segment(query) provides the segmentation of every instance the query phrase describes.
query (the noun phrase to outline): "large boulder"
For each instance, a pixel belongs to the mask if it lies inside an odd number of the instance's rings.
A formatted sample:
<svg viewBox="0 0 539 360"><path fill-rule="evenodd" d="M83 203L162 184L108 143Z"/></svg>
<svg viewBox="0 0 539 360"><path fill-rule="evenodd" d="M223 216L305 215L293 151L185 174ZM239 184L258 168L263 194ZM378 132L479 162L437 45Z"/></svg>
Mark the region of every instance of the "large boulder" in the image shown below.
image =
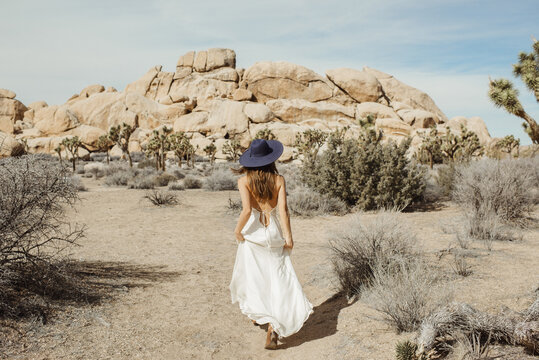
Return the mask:
<svg viewBox="0 0 539 360"><path fill-rule="evenodd" d="M287 146L293 146L297 135L308 129L307 127L300 125L296 124L292 124L281 122L272 122L265 124L250 124L249 131L252 139L255 137L257 132L266 128L272 131L276 138L278 140Z"/></svg>
<svg viewBox="0 0 539 360"><path fill-rule="evenodd" d="M492 139L488 131L487 127L485 123L481 117L473 117L467 118L463 116L458 116L451 118L446 124L440 124L440 132L445 133L445 127L448 126L453 133L461 134L461 124L463 124L468 130L476 133L478 137L481 144L484 145L488 144Z"/></svg>
<svg viewBox="0 0 539 360"><path fill-rule="evenodd" d="M171 85L170 89L168 93L173 102L180 102L187 98L195 98L198 100L217 98L228 98L232 97L233 92L239 87L237 82L239 78L237 72L231 68L223 68L205 73L198 73L194 72L183 78L174 80Z"/></svg>
<svg viewBox="0 0 539 360"><path fill-rule="evenodd" d="M147 92L143 95L153 100L157 100L164 97L168 95L173 79L175 73L168 72L164 72L160 71L153 79L149 85Z"/></svg>
<svg viewBox="0 0 539 360"><path fill-rule="evenodd" d="M379 81L373 74L363 71L347 68L340 68L326 71L326 75L329 79L333 83L358 102L374 102L383 97L382 87Z"/></svg>
<svg viewBox="0 0 539 360"><path fill-rule="evenodd" d="M393 137L405 137L411 134L413 128L400 119L398 118L380 118L376 119L375 126L376 130L382 129L384 136Z"/></svg>
<svg viewBox="0 0 539 360"><path fill-rule="evenodd" d="M0 158L10 156L15 156L20 155L24 153L24 146L21 142L17 141L14 137L7 133L0 131Z"/></svg>
<svg viewBox="0 0 539 360"><path fill-rule="evenodd" d="M234 50L223 48L210 48L207 52L207 59L205 69L207 71L209 71L223 67L235 68L236 64L236 55Z"/></svg>
<svg viewBox="0 0 539 360"><path fill-rule="evenodd" d="M97 150L97 142L100 136L108 133L100 128L83 124L65 133L67 135L78 136L82 143L93 150Z"/></svg>
<svg viewBox="0 0 539 360"><path fill-rule="evenodd" d="M6 89L4 89L0 88L0 98L14 99L16 97L16 93L10 90Z"/></svg>
<svg viewBox="0 0 539 360"><path fill-rule="evenodd" d="M8 97L7 96L12 94L6 94L6 97L0 97L0 131L7 133L14 133L14 125L17 120L24 120L24 113L28 110L26 106L18 100Z"/></svg>
<svg viewBox="0 0 539 360"><path fill-rule="evenodd" d="M127 85L124 92L135 92L144 95L148 92L153 81L158 75L161 70L162 66L158 65L153 67L148 70L148 72L139 79L134 82Z"/></svg>
<svg viewBox="0 0 539 360"><path fill-rule="evenodd" d="M92 85L88 86L81 91L79 95L79 98L86 98L91 96L91 95L105 91L105 90L104 86L99 84L94 84L96 85Z"/></svg>
<svg viewBox="0 0 539 360"><path fill-rule="evenodd" d="M207 133L208 129L206 124L208 119L209 113L204 111L197 111L181 116L175 120L173 127L173 131L176 132L182 131L185 132L202 132Z"/></svg>
<svg viewBox="0 0 539 360"><path fill-rule="evenodd" d="M414 128L428 128L436 124L440 123L439 117L435 114L431 112L423 110L415 109L409 110L401 110L397 112L397 113L402 120Z"/></svg>
<svg viewBox="0 0 539 360"><path fill-rule="evenodd" d="M258 123L266 123L274 119L275 116L268 106L258 103L246 103L243 110L251 122Z"/></svg>
<svg viewBox="0 0 539 360"><path fill-rule="evenodd" d="M393 108L384 105L379 103L373 102L365 102L356 105L356 111L355 113L356 119L362 119L366 118L370 113L376 118L397 118L399 117Z"/></svg>
<svg viewBox="0 0 539 360"><path fill-rule="evenodd" d="M246 70L243 76L243 80L245 87L253 93L258 102L265 102L275 99L302 99L314 102L330 99L333 94L333 86L324 78L313 71L302 66L283 61L276 62L258 62Z"/></svg>
<svg viewBox="0 0 539 360"><path fill-rule="evenodd" d="M425 92L403 83L395 78L391 75L382 72L365 66L362 70L375 76L382 86L382 89L385 95L389 98L391 102L397 101L409 105L411 108L425 110L434 113L442 122L446 122L448 120L444 113L440 110L433 100Z"/></svg>
<svg viewBox="0 0 539 360"><path fill-rule="evenodd" d="M67 105L57 106L56 105L43 108L35 113L34 123L36 128L40 130L43 134L50 135L59 134L75 127L81 124L79 115Z"/></svg>
<svg viewBox="0 0 539 360"><path fill-rule="evenodd" d="M314 118L322 119L328 121L342 119L342 118L352 120L355 118L355 109L351 106L346 106L335 103L327 102L323 101L315 103L300 99L277 99L267 101L266 104L269 108L277 117L286 122L293 123Z"/></svg>

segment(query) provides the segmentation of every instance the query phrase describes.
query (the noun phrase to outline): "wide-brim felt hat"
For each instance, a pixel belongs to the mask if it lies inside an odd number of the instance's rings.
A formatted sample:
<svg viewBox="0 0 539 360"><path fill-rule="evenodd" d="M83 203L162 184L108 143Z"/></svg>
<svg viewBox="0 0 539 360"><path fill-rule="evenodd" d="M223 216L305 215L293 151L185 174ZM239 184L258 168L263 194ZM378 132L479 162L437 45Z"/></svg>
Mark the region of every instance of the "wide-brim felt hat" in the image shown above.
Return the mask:
<svg viewBox="0 0 539 360"><path fill-rule="evenodd" d="M276 140L254 139L247 150L239 157L239 163L245 167L258 167L270 164L278 159L282 155L284 148L283 144L280 141Z"/></svg>

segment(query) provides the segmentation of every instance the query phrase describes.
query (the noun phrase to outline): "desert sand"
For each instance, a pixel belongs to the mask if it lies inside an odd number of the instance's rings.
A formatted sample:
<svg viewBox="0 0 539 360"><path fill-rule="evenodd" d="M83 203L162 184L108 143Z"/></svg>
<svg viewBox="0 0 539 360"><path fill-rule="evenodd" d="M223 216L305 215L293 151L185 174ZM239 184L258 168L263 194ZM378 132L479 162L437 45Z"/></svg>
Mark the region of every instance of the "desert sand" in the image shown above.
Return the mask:
<svg viewBox="0 0 539 360"><path fill-rule="evenodd" d="M336 293L327 244L327 234L339 227L348 216L321 216L313 218L292 217L291 221L295 244L292 261L305 293L316 309L300 332L288 338L274 351L264 350L265 331L255 326L240 312L238 304L232 304L228 287L237 247L233 234L237 216L227 210L228 198L239 199L238 191L211 192L197 189L177 192L182 203L172 207L155 207L143 198L145 191L103 186L101 180L83 179L89 191L79 193L82 199L70 213L70 219L87 225L86 236L72 252L73 258L90 265L98 261L104 273L113 278L116 270L121 267L141 270L119 279L111 298L96 304L74 305L50 318L47 324L38 326L29 334L15 359L381 359L394 359L395 342L412 337L410 333L399 334L381 319L380 314L360 300L351 302ZM435 209L404 214L405 220L411 222L421 245L433 262L446 268L457 301L464 301L482 310L496 312L502 305L521 312L531 304L539 273L539 232L537 228L524 231L522 241L494 243L492 251L488 252L480 242L472 244L476 256L470 259L473 274L464 278L453 274L449 266L450 256L438 256L451 246L456 246L454 236L444 232L443 225L454 223L461 212L452 202L445 202ZM377 214L371 212L361 215L365 222ZM536 219L539 215L537 207L534 213Z"/></svg>

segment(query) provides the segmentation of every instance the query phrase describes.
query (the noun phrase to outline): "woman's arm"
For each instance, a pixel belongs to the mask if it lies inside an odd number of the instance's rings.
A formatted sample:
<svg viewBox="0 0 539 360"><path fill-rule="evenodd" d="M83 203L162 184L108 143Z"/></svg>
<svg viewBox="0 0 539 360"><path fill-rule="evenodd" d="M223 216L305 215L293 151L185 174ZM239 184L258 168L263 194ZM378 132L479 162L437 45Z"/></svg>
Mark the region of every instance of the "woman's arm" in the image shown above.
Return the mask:
<svg viewBox="0 0 539 360"><path fill-rule="evenodd" d="M238 242L243 242L244 240L243 236L241 232L248 220L252 210L251 208L249 191L245 181L245 177L243 177L238 179L238 188L240 193L242 205L242 210L239 217L238 222L234 231L236 238Z"/></svg>
<svg viewBox="0 0 539 360"><path fill-rule="evenodd" d="M293 248L293 241L291 228L290 221L290 217L289 210L287 205L286 190L285 178L281 176L281 182L280 180L281 185L279 189L278 197L279 211L281 223L283 226L282 231L283 229L283 235L285 239L286 243L284 247L291 249Z"/></svg>

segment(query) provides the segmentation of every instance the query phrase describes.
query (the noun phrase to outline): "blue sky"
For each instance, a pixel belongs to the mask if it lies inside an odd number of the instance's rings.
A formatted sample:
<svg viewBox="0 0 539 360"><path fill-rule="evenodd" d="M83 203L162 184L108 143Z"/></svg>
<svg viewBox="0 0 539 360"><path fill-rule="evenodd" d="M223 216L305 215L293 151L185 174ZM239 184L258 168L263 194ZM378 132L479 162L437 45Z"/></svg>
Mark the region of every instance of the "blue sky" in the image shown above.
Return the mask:
<svg viewBox="0 0 539 360"><path fill-rule="evenodd" d="M54 0L48 1L2 0L0 4L0 88L12 89L24 104L43 99L50 104L60 104L86 86L97 83L122 89L147 71L151 66L159 64L169 71L173 71L178 57L189 50L201 50L212 47L227 47L236 50L238 66L247 68L259 60L285 60L306 66L322 74L328 69L340 67L361 68L365 65L391 74L403 81L428 93L447 116L482 116L492 136L516 135L523 145L531 142L521 129L522 121L493 106L487 98L488 76L511 78L520 90L521 100L529 114L539 122L539 105L518 79L512 78L511 69L520 51L531 51L531 35L539 38L539 0L490 1L392 0L366 1L273 0L185 1L160 0L156 1L74 1Z"/></svg>

